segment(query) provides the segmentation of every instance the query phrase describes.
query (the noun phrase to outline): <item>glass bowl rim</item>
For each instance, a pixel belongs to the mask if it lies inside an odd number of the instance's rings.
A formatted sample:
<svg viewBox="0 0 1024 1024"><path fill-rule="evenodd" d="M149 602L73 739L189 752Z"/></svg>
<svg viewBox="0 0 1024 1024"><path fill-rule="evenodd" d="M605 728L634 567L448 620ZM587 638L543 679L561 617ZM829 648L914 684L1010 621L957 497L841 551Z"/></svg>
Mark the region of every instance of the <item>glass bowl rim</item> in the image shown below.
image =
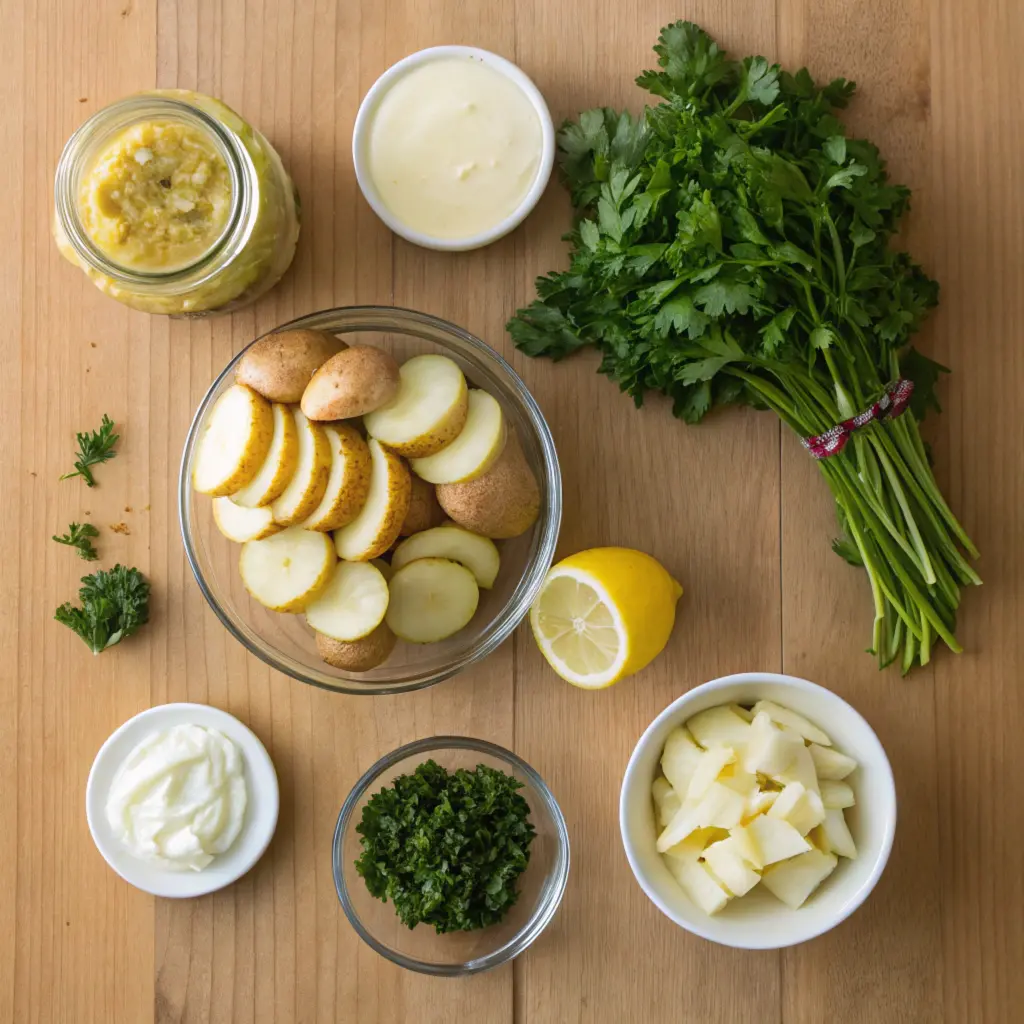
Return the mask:
<svg viewBox="0 0 1024 1024"><path fill-rule="evenodd" d="M411 692L442 682L490 655L511 636L527 614L552 563L560 529L562 509L562 480L556 448L548 425L536 401L512 366L495 349L468 331L440 317L401 307L367 304L328 308L298 317L261 334L233 356L209 386L195 411L183 447L178 477L178 518L187 562L204 598L224 628L249 652L274 669L297 681L333 692L370 696ZM493 363L516 398L541 447L546 502L535 526L541 533L538 551L498 615L497 625L489 632L483 633L455 660L426 675L401 682L374 681L360 684L322 674L322 679L312 675L313 669L299 668L291 659L270 650L254 631L234 621L215 596L202 571L192 536L191 481L188 469L200 427L220 387L249 348L262 338L291 329L320 329L325 320L350 319L343 334L374 330L401 333L405 327L418 325L456 336L484 362ZM371 322L373 317L393 316L398 322L389 326Z"/></svg>
<svg viewBox="0 0 1024 1024"><path fill-rule="evenodd" d="M562 811L553 793L536 770L510 750L485 740L469 737L444 735L424 738L401 746L380 758L354 784L340 811L332 844L332 871L339 900L349 922L363 941L388 960L404 968L427 975L451 977L464 976L492 969L512 960L530 946L545 929L559 908L567 886L571 860L568 828ZM443 750L468 750L486 754L505 763L527 778L538 793L555 827L556 839L555 863L548 877L554 880L550 890L521 929L496 951L460 964L434 964L415 959L383 945L366 929L351 903L340 860L342 838L352 816L368 790L387 770L408 757Z"/></svg>

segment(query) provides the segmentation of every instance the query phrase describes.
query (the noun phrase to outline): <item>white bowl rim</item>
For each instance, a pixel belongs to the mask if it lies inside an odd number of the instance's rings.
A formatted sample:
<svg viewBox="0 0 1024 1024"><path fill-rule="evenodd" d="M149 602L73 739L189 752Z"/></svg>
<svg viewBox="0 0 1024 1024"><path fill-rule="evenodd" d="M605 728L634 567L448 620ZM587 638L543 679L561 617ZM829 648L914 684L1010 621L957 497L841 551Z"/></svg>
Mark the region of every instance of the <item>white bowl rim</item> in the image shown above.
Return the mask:
<svg viewBox="0 0 1024 1024"><path fill-rule="evenodd" d="M386 70L367 91L357 112L352 135L352 152L355 175L363 196L376 214L392 232L412 243L428 249L457 252L480 248L493 243L519 226L536 206L550 179L555 157L555 137L553 121L542 93L522 69L504 57L479 47L452 44L434 46L417 51L401 59ZM535 109L541 124L542 140L541 155L534 181L516 209L496 225L475 235L457 239L439 238L413 229L394 216L381 199L366 165L365 145L376 109L381 99L397 80L414 68L438 59L463 56L477 59L503 74L519 87Z"/></svg>
<svg viewBox="0 0 1024 1024"><path fill-rule="evenodd" d="M267 849L275 831L279 813L279 786L273 762L261 741L245 724L227 712L205 704L178 702L151 707L128 719L109 736L96 755L88 777L85 799L88 826L95 845L110 867L129 884L152 895L169 898L190 898L214 892L235 882L252 868ZM99 792L104 781L112 778L133 748L146 734L162 726L168 727L184 722L217 729L235 742L241 749L248 785L248 803L242 831L231 848L200 872L177 872L165 870L133 857L112 833L104 815L106 791Z"/></svg>
<svg viewBox="0 0 1024 1024"><path fill-rule="evenodd" d="M625 771L620 792L619 811L620 834L630 868L637 882L648 897L663 914L683 929L717 944L752 950L781 949L811 940L838 926L860 907L875 887L887 864L894 839L898 812L894 777L890 763L881 742L867 720L848 702L833 691L803 678L773 672L746 672L723 676L694 687L674 700L646 728L634 747ZM637 763L652 734L666 721L677 715L680 708L692 702L694 698L739 684L754 684L768 682L819 695L843 705L865 727L867 739L877 747L877 767L881 770L883 781L891 795L892 813L885 822L882 841L870 873L855 892L850 895L837 915L828 919L819 927L810 927L786 941L759 940L754 934L749 941L726 941L698 923L675 914L643 876L639 861L627 824L627 790Z"/></svg>

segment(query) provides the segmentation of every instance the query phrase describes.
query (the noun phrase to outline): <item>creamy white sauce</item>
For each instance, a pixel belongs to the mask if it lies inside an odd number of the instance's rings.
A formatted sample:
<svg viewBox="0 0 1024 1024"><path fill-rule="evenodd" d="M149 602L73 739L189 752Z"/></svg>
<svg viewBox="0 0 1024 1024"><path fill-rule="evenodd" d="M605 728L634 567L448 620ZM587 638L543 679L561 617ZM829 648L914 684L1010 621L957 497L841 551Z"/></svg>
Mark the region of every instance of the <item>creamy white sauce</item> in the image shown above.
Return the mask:
<svg viewBox="0 0 1024 1024"><path fill-rule="evenodd" d="M521 88L504 74L475 58L457 57L433 60L404 74L384 95L372 119L369 141L369 167L372 180L385 206L407 227L438 239L467 239L496 226L518 208L536 178L543 148L542 124L535 108Z"/></svg>
<svg viewBox="0 0 1024 1024"><path fill-rule="evenodd" d="M191 725L180 725L149 735L134 748L116 774L106 805L107 820L115 834L134 856L170 870L199 871L211 863L215 856L228 850L241 831L248 799L241 754L234 742L217 730Z"/></svg>

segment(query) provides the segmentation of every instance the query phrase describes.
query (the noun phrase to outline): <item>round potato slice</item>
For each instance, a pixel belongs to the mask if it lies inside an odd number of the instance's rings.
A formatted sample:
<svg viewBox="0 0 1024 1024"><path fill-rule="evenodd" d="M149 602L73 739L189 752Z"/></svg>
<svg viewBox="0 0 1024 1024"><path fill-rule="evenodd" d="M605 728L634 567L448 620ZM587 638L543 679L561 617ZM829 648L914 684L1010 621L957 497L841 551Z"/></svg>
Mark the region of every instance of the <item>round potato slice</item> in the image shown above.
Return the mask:
<svg viewBox="0 0 1024 1024"><path fill-rule="evenodd" d="M310 422L296 407L292 411L296 425L298 441L298 455L295 470L287 486L271 505L274 517L278 523L289 526L303 521L317 509L324 495L329 480L331 465L331 452L329 440L322 426Z"/></svg>
<svg viewBox="0 0 1024 1024"><path fill-rule="evenodd" d="M297 527L291 527L264 539L250 541L242 545L239 564L240 574L248 592L264 606L277 612L301 612L329 581L336 564L336 556L329 536Z"/></svg>
<svg viewBox="0 0 1024 1024"><path fill-rule="evenodd" d="M487 472L473 480L437 486L436 493L440 505L452 520L471 531L495 539L505 539L519 536L536 523L540 509L540 493L536 478L526 460L515 434L510 432L503 453Z"/></svg>
<svg viewBox="0 0 1024 1024"><path fill-rule="evenodd" d="M505 418L499 403L487 392L475 389L468 392L468 410L465 424L456 438L438 453L424 458L415 458L410 461L410 467L417 476L431 484L457 483L475 479L487 471L498 459L506 443L507 430Z"/></svg>
<svg viewBox="0 0 1024 1024"><path fill-rule="evenodd" d="M369 562L340 562L331 579L315 599L305 607L306 622L319 633L337 640L352 642L369 634L383 621L389 601L388 585L379 569Z"/></svg>
<svg viewBox="0 0 1024 1024"><path fill-rule="evenodd" d="M408 642L422 644L440 641L456 633L468 624L476 612L479 596L476 580L469 570L456 562L439 558L424 558L409 563L395 572L389 585L391 597L386 616L387 625L397 637Z"/></svg>
<svg viewBox="0 0 1024 1024"><path fill-rule="evenodd" d="M354 519L365 503L369 490L371 471L371 459L367 443L354 428L347 424L337 423L323 427L330 446L331 464L327 485L319 505L302 524L307 529L328 532L346 525Z"/></svg>
<svg viewBox="0 0 1024 1024"><path fill-rule="evenodd" d="M197 447L193 472L193 487L199 492L215 496L230 495L249 482L264 462L273 438L273 415L270 403L248 387L236 384L228 388L218 399L210 413L206 427Z"/></svg>
<svg viewBox="0 0 1024 1024"><path fill-rule="evenodd" d="M265 507L251 508L238 505L232 498L225 496L214 498L212 505L214 521L222 534L229 540L239 543L262 539L280 531L282 527L274 521L270 509Z"/></svg>
<svg viewBox="0 0 1024 1024"><path fill-rule="evenodd" d="M247 385L270 400L283 403L298 403L314 372L332 356L347 347L341 340L326 332L300 329L271 334L254 342L243 354L236 366L235 375L238 382Z"/></svg>
<svg viewBox="0 0 1024 1024"><path fill-rule="evenodd" d="M268 505L282 493L293 475L298 461L298 433L293 413L288 406L275 402L272 406L273 418L273 435L270 447L264 462L253 478L244 488L232 495L232 499L236 504L251 508Z"/></svg>
<svg viewBox="0 0 1024 1024"><path fill-rule="evenodd" d="M389 353L371 346L352 346L330 358L316 371L302 395L301 405L304 413L312 420L329 421L359 417L371 412L391 401L398 391L400 378L399 365Z"/></svg>
<svg viewBox="0 0 1024 1024"><path fill-rule="evenodd" d="M316 634L317 651L322 660L333 667L348 671L359 672L367 671L378 666L388 659L396 643L396 637L384 621L375 630L368 635L352 642L339 641L322 634Z"/></svg>
<svg viewBox="0 0 1024 1024"><path fill-rule="evenodd" d="M457 437L466 420L468 408L468 390L462 371L451 359L441 355L428 354L410 358L400 367L400 382L397 394L389 403L363 417L367 433L399 454L413 458L425 457L440 451Z"/></svg>
<svg viewBox="0 0 1024 1024"><path fill-rule="evenodd" d="M450 525L430 529L416 534L401 542L396 548L392 556L392 568L395 572L415 560L425 558L442 558L457 562L472 572L479 587L490 590L500 569L500 556L497 548L491 540L457 526Z"/></svg>
<svg viewBox="0 0 1024 1024"><path fill-rule="evenodd" d="M333 534L336 550L339 557L348 561L368 561L386 552L397 538L409 506L411 483L409 471L403 460L372 438L368 444L371 460L371 471L369 491L365 503L356 518Z"/></svg>

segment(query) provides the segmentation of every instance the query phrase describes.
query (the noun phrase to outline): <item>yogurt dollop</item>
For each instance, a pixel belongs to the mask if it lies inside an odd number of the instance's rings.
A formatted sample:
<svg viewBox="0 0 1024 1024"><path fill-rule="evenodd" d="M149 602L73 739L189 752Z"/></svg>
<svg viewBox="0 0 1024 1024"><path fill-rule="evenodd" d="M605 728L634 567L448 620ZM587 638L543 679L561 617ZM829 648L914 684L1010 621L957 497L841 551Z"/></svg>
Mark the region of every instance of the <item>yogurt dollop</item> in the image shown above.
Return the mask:
<svg viewBox="0 0 1024 1024"><path fill-rule="evenodd" d="M248 798L242 755L234 742L218 730L186 724L151 733L133 749L116 774L105 807L107 819L115 835L135 857L172 871L201 871L232 846L243 825Z"/></svg>

